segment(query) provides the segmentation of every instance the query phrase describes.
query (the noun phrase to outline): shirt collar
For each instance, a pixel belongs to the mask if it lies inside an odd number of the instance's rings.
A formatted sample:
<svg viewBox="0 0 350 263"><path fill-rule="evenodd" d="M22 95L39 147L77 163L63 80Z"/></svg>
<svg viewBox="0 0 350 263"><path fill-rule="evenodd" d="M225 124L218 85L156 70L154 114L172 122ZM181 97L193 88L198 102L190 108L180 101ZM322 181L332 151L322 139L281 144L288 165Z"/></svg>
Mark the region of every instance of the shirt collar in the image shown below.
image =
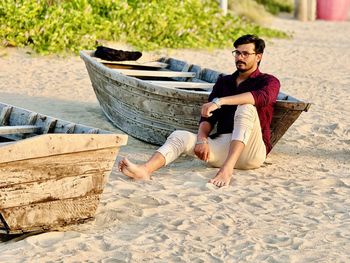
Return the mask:
<svg viewBox="0 0 350 263"><path fill-rule="evenodd" d="M250 78L254 78L258 77L261 73L258 67L249 77ZM239 74L239 73L238 71L235 71L232 75L235 80L238 76Z"/></svg>

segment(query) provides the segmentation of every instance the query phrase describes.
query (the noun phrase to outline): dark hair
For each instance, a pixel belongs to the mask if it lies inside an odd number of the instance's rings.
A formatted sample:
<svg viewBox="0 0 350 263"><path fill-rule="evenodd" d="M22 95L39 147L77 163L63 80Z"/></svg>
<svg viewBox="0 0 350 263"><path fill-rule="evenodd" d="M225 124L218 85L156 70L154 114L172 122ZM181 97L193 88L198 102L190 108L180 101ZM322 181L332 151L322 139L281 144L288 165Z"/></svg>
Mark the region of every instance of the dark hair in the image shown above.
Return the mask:
<svg viewBox="0 0 350 263"><path fill-rule="evenodd" d="M255 35L248 34L240 37L235 41L233 45L236 49L240 45L253 43L255 46L255 52L259 54L261 54L264 52L265 44L264 40Z"/></svg>

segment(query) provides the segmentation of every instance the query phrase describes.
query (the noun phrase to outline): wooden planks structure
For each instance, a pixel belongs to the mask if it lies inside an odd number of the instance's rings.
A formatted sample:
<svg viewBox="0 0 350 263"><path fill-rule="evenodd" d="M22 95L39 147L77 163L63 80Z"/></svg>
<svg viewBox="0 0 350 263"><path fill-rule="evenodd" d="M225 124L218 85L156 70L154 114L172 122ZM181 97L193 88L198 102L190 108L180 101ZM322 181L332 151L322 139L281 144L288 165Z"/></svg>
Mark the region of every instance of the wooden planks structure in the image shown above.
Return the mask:
<svg viewBox="0 0 350 263"><path fill-rule="evenodd" d="M0 126L0 135L5 134L15 134L22 133L20 134L27 133L33 133L39 130L40 128L33 125L20 125L16 126Z"/></svg>
<svg viewBox="0 0 350 263"><path fill-rule="evenodd" d="M172 81L156 81L158 80L153 81L149 80L151 81L145 81L145 82L156 85L170 88L197 89L210 90L213 88L214 84L210 83L196 82L190 82Z"/></svg>
<svg viewBox="0 0 350 263"><path fill-rule="evenodd" d="M3 226L0 231L12 234L40 230L53 229L63 225L77 223L92 218L95 213L100 197L113 165L120 146L125 145L127 139L126 135L103 134L47 134L26 139L0 147L0 217Z"/></svg>
<svg viewBox="0 0 350 263"><path fill-rule="evenodd" d="M167 71L147 70L122 69L114 69L118 72L123 74L127 76L144 77L179 77L190 78L195 77L196 74L193 72L187 72Z"/></svg>
<svg viewBox="0 0 350 263"><path fill-rule="evenodd" d="M281 92L280 91L279 97L274 108L274 111L270 127L271 135L270 142L273 147L282 137L288 129L298 118L303 111L308 111L312 103L306 103L298 100Z"/></svg>
<svg viewBox="0 0 350 263"><path fill-rule="evenodd" d="M93 217L96 211L102 191L110 173L120 147L127 143L127 135L112 134L103 130L61 120L6 104L0 103L0 233L13 234L41 230L54 229L64 225L83 222Z"/></svg>

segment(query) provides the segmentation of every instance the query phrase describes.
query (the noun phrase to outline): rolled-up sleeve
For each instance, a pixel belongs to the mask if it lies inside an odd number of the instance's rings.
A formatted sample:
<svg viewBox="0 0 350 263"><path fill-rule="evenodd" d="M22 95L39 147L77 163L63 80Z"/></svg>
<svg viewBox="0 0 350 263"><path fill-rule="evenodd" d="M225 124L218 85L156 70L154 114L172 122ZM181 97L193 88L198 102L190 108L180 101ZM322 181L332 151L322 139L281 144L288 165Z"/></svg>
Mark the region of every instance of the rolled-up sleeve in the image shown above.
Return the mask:
<svg viewBox="0 0 350 263"><path fill-rule="evenodd" d="M276 100L280 89L280 83L278 79L270 75L269 75L263 80L264 81L260 89L251 91L252 96L253 95L255 102L255 106L258 107L262 107L275 103Z"/></svg>

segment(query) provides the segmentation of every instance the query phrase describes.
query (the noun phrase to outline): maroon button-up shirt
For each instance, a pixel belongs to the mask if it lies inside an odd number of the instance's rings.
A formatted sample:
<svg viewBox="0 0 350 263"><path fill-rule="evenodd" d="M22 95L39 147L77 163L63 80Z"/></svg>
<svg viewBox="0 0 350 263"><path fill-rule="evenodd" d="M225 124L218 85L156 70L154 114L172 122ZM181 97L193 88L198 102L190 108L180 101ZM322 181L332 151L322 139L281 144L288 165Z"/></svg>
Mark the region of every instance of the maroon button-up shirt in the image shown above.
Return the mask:
<svg viewBox="0 0 350 263"><path fill-rule="evenodd" d="M237 86L236 81L239 73L237 71L231 75L219 77L209 97L208 101L212 101L216 97L224 97L249 92L253 95L255 101L255 105L259 117L263 140L265 144L267 154L271 151L270 136L270 126L272 118L274 106L276 102L280 87L280 83L278 79L271 75L262 73L257 69L245 80ZM232 133L233 129L234 121L233 117L237 108L237 105L224 105L219 109L214 111L212 116L208 118L201 117L200 122L207 121L213 126L217 125L217 135L228 133Z"/></svg>

